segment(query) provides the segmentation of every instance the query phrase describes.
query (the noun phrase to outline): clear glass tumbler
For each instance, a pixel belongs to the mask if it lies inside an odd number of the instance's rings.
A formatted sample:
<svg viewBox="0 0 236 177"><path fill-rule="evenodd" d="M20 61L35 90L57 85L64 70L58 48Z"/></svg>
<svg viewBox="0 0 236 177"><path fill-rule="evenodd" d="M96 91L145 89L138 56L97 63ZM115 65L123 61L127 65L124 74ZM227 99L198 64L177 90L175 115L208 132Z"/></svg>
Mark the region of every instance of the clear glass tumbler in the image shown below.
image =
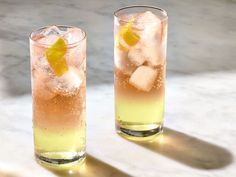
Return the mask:
<svg viewBox="0 0 236 177"><path fill-rule="evenodd" d="M136 140L144 140L153 138L156 135L162 132L164 116L164 95L165 83L166 61L167 29L167 21L168 19L166 11L158 7L140 6L131 6L119 9L114 14L114 61L115 65L114 74L115 96L115 106L116 128L119 134L129 139Z"/></svg>
<svg viewBox="0 0 236 177"><path fill-rule="evenodd" d="M86 131L86 121L85 123L86 114L86 36L85 32L78 28L69 26L50 26L41 28L31 33L30 38L31 73L33 110L33 124L34 136L35 154L36 158L40 163L56 165L69 164L67 163L82 161L85 157Z"/></svg>

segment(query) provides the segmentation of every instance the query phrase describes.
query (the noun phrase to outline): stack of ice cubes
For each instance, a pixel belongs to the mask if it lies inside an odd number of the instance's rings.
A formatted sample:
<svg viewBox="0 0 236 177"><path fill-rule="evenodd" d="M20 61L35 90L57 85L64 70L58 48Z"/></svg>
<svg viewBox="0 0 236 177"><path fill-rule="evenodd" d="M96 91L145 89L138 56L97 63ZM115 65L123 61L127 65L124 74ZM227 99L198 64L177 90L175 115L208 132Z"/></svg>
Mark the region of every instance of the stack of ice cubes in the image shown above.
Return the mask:
<svg viewBox="0 0 236 177"><path fill-rule="evenodd" d="M39 95L44 94L45 99L50 99L57 95L70 96L74 95L78 92L83 81L83 73L79 71L79 68L74 66L75 65L68 66L69 70L60 77L55 75L47 60L47 59L44 53L43 57L37 58L33 63L34 80L35 88L39 87L41 92L45 91ZM55 43L60 36L65 40L67 44L71 44L81 39L81 33L76 30L72 28L68 30L60 30L57 26L53 26L47 28L41 32L42 38L39 39L38 42L49 46L49 47ZM67 64L71 64L70 60L69 55L66 56ZM80 56L77 56L78 61Z"/></svg>
<svg viewBox="0 0 236 177"><path fill-rule="evenodd" d="M134 22L133 28L139 29L137 32L140 38L136 45L130 47L127 56L116 53L120 58L115 58L118 68L122 70L125 74L130 76L129 83L138 89L146 92L150 91L154 83L157 76L157 72L156 66L163 64L164 59L162 55L161 57L162 51L161 37L162 33L162 23L160 19L156 15L149 11L145 12L137 15ZM128 66L128 68L123 66L122 63L135 66L133 73ZM125 71L128 69L129 72ZM116 61L118 59L119 62Z"/></svg>

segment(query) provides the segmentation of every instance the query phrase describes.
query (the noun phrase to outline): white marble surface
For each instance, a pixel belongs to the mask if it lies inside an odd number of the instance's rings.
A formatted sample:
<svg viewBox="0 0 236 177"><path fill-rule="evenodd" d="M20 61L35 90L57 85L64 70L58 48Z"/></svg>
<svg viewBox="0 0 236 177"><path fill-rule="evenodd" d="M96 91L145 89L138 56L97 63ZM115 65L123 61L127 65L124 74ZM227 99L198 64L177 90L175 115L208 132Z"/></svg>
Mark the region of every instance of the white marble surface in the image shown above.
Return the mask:
<svg viewBox="0 0 236 177"><path fill-rule="evenodd" d="M101 85L88 88L88 95L87 104L88 110L87 121L88 125L87 140L87 146L88 160L84 168L76 176L114 176L121 177L125 176L150 177L155 177L160 176L164 177L193 176L213 177L224 176L234 177L236 174L235 168L236 164L233 160L236 158L235 147L236 149L235 111L234 105L236 96L236 85L231 83L236 76L236 72L227 73L226 72L203 74L173 78L169 79L167 83L165 132L162 140L151 143L147 143L141 144L128 141L118 136L114 131L113 96L113 87L110 85ZM31 100L30 95L24 95L14 98L9 98L1 100L1 117L0 132L1 136L0 163L0 172L5 173L12 173L16 176L25 177L31 176L37 172L37 176L50 177L56 175L37 165L33 158L32 132L31 125Z"/></svg>
<svg viewBox="0 0 236 177"><path fill-rule="evenodd" d="M55 1L49 0L0 0L0 105L0 176L17 177L29 177L37 175L39 177L66 176L59 174L55 174L37 165L33 158L33 151L31 113L29 54L28 43L28 35L33 29L50 24L65 24L79 26L86 30L88 37L88 97L87 101L88 113L87 120L88 124L87 141L88 160L79 173L71 176L123 177L127 176L144 177L181 177L186 176L219 177L223 176L236 177L236 152L235 104L236 100L236 27L235 0L209 0L205 1L185 0L180 1L162 0L158 1L150 0L143 1L139 0L128 0L121 2L113 0L109 1L103 0L79 1L73 0L67 1L59 0ZM160 6L167 10L169 15L168 54L168 73L167 82L165 124L166 128L162 141L158 141L151 144L141 144L130 142L119 137L114 130L113 97L113 44L113 19L112 12L119 7L132 4L145 4Z"/></svg>

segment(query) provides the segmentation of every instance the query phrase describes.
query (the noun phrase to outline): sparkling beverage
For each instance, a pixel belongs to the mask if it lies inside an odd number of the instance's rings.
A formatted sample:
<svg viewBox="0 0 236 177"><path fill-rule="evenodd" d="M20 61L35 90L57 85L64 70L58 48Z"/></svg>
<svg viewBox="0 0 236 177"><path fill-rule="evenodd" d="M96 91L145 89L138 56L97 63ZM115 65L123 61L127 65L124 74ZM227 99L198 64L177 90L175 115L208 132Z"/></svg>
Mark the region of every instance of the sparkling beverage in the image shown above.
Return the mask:
<svg viewBox="0 0 236 177"><path fill-rule="evenodd" d="M165 82L166 60L167 27L167 15L165 11L159 8L142 6L133 6L121 9L115 12L114 33L115 42L114 53L114 59L115 67L114 72L115 94L115 112L117 132L127 138L135 140L143 140L152 138L162 131L164 116L164 92Z"/></svg>
<svg viewBox="0 0 236 177"><path fill-rule="evenodd" d="M30 38L31 72L32 91L33 111L33 126L34 134L35 156L39 162L59 165L60 164L67 164L71 162L78 162L85 158L85 147L86 137L85 133L86 125L85 120L86 114L85 110L86 106L85 98L86 94L86 34L80 29L75 27L63 26L52 26L50 27L45 27L31 33Z"/></svg>

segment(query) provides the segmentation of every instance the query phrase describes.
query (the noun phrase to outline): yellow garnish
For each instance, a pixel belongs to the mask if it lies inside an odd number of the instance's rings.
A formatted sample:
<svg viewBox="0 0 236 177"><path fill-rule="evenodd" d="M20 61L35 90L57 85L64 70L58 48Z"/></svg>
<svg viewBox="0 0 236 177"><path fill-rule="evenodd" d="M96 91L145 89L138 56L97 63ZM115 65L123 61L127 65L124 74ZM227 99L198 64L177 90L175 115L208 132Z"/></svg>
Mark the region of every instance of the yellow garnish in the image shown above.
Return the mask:
<svg viewBox="0 0 236 177"><path fill-rule="evenodd" d="M68 66L66 62L65 55L67 50L65 40L61 38L58 38L58 39L51 47L46 50L46 55L48 62L56 75L59 76L61 76L68 71Z"/></svg>
<svg viewBox="0 0 236 177"><path fill-rule="evenodd" d="M131 19L120 31L120 35L129 46L133 46L139 41L140 37L132 31L133 19Z"/></svg>
<svg viewBox="0 0 236 177"><path fill-rule="evenodd" d="M116 35L115 40L115 46L119 48L121 50L125 52L128 52L129 49L128 48L126 45L121 43L121 38L120 40L118 35Z"/></svg>

